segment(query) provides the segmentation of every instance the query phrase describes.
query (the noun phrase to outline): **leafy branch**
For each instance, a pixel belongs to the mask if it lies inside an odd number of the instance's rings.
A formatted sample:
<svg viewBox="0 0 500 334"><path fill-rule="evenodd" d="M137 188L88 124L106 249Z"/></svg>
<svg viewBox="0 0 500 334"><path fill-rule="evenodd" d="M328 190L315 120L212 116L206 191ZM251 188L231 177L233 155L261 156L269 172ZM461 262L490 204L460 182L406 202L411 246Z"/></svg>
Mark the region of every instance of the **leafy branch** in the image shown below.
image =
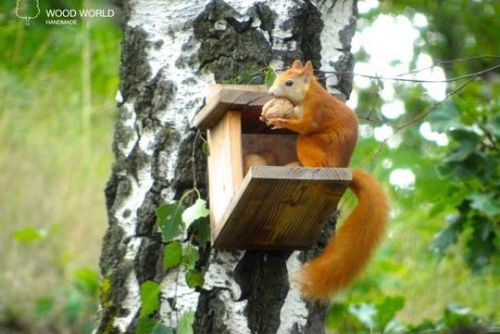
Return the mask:
<svg viewBox="0 0 500 334"><path fill-rule="evenodd" d="M159 206L156 211L157 221L165 246L163 256L163 268L167 271L177 267L174 291L177 296L179 276L181 272L180 265L184 268L186 285L191 288L201 287L204 283L203 273L197 267L200 249L208 242L210 233L207 218L209 213L206 201L202 199L198 189L195 187L185 192L177 202L170 203ZM141 306L141 312L137 323L136 334L174 333L175 330L154 318L160 306L159 300L161 291L159 283L150 280L142 283L140 288ZM181 334L192 334L192 326L194 315L193 311L188 311L179 316L176 308L177 324L175 333ZM194 193L197 197L193 204L184 208L184 204ZM182 239L185 233L190 231L190 237L186 240ZM198 248L193 244L195 241ZM197 132L195 139L199 136Z"/></svg>

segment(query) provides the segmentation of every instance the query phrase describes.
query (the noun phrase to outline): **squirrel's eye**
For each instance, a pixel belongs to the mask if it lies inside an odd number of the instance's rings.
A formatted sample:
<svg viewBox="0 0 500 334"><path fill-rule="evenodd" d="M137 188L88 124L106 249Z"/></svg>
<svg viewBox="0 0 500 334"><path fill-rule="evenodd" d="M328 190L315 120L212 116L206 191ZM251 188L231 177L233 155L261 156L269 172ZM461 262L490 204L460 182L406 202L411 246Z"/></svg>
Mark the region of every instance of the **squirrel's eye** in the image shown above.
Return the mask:
<svg viewBox="0 0 500 334"><path fill-rule="evenodd" d="M292 86L293 85L293 81L291 80L287 80L289 81L286 81L285 85L288 86Z"/></svg>

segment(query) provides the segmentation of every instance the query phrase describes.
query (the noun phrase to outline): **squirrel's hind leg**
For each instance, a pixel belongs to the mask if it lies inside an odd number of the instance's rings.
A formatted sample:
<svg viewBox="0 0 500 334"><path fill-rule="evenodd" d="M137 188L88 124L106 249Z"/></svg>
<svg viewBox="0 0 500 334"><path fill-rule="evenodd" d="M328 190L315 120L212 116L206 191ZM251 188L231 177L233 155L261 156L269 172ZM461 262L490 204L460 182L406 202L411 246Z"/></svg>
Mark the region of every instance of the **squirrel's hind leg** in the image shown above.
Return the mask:
<svg viewBox="0 0 500 334"><path fill-rule="evenodd" d="M320 143L317 138L314 138L310 136L299 136L297 143L297 155L300 162L304 167L329 167L327 154Z"/></svg>
<svg viewBox="0 0 500 334"><path fill-rule="evenodd" d="M348 167L349 161L342 153L342 148L337 147L332 145L331 138L327 135L321 134L319 135L307 135L299 136L297 143L297 154L300 162L306 167Z"/></svg>

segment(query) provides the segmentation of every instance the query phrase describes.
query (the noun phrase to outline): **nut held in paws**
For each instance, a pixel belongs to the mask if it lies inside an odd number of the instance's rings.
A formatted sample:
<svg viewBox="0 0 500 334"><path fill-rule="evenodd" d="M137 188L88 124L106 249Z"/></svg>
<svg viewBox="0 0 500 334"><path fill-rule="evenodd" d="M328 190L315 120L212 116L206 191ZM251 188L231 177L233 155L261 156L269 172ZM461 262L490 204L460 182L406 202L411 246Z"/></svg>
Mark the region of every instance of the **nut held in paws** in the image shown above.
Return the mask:
<svg viewBox="0 0 500 334"><path fill-rule="evenodd" d="M262 109L261 120L265 121L266 120L274 118L289 118L293 117L294 113L294 105L288 100L284 98L274 98L265 104Z"/></svg>

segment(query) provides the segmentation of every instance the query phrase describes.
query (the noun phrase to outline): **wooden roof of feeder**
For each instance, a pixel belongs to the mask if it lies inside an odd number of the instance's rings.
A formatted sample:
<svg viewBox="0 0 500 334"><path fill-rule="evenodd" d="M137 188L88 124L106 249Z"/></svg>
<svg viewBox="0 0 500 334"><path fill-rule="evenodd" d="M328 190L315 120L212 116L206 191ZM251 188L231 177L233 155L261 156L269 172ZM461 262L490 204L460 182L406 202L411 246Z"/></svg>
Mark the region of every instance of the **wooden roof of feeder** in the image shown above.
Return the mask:
<svg viewBox="0 0 500 334"><path fill-rule="evenodd" d="M264 86L224 85L212 85L205 106L196 116L193 123L198 127L207 130L210 154L208 158L210 209L210 217L212 233L212 243L214 247L229 249L305 249L311 246L318 238L328 219L333 213L341 197L352 179L351 170L346 168L316 168L273 166L253 166L243 177L242 160L242 137L244 133L263 132L281 137L284 132L269 131L265 125L258 120L262 107L271 97Z"/></svg>
<svg viewBox="0 0 500 334"><path fill-rule="evenodd" d="M267 92L267 87L259 85L211 85L208 92L205 106L198 112L193 121L194 126L203 129L210 129L219 121L226 111L258 111L259 116L263 105L272 98Z"/></svg>

